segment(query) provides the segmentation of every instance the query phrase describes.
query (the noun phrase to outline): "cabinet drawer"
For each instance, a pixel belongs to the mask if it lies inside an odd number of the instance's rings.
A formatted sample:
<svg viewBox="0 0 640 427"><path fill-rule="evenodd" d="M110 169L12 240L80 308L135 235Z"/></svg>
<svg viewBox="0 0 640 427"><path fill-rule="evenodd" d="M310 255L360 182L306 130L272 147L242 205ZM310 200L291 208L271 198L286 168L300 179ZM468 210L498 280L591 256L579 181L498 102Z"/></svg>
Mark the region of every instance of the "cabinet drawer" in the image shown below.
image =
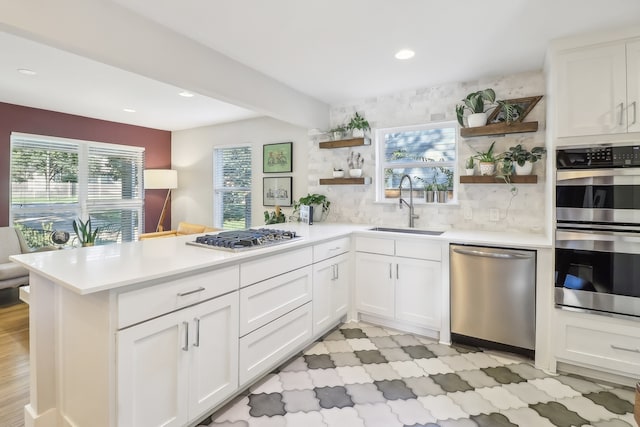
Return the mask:
<svg viewBox="0 0 640 427"><path fill-rule="evenodd" d="M442 255L442 244L438 241L432 241L420 239L411 239L409 240L396 240L395 244L396 254L397 256L420 259L437 261L441 261Z"/></svg>
<svg viewBox="0 0 640 427"><path fill-rule="evenodd" d="M336 239L331 241L315 245L313 248L313 261L314 263L348 252L350 249L350 238L346 237L344 238Z"/></svg>
<svg viewBox="0 0 640 427"><path fill-rule="evenodd" d="M307 266L258 283L241 289L240 294L240 335L242 336L270 322L305 303L311 300L312 294L312 266Z"/></svg>
<svg viewBox="0 0 640 427"><path fill-rule="evenodd" d="M238 289L239 285L239 266L233 266L225 268L206 272L127 292L120 293L117 297L118 303L118 329L122 328L195 304Z"/></svg>
<svg viewBox="0 0 640 427"><path fill-rule="evenodd" d="M395 255L395 244L393 239L387 239L364 237L356 237L355 250L359 252L364 252L381 254L386 255Z"/></svg>
<svg viewBox="0 0 640 427"><path fill-rule="evenodd" d="M241 338L239 346L240 356L239 382L241 387L254 378L274 368L277 364L301 349L310 341L312 334L312 315L311 304L310 302L247 335Z"/></svg>
<svg viewBox="0 0 640 427"><path fill-rule="evenodd" d="M311 247L306 247L251 261L244 263L240 266L240 286L244 287L270 278L311 264L313 259Z"/></svg>
<svg viewBox="0 0 640 427"><path fill-rule="evenodd" d="M622 375L636 377L640 376L640 330L638 322L629 321L579 313L571 313L561 312L560 316L562 325L559 336L558 357L564 361L575 362L584 365L590 365L596 369L608 371Z"/></svg>

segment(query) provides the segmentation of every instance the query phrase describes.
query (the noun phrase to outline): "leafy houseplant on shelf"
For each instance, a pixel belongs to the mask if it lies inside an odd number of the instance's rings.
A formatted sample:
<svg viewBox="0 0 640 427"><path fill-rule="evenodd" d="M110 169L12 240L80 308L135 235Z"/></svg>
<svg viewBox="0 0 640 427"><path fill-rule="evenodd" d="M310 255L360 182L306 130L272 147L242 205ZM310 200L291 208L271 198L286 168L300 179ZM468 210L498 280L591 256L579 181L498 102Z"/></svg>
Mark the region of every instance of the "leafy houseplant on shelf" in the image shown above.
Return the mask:
<svg viewBox="0 0 640 427"><path fill-rule="evenodd" d="M497 100L496 103L498 105L498 109L503 112L503 114L499 121L502 121L508 124L512 123L518 119L523 112L523 108L519 105L510 103L505 100Z"/></svg>
<svg viewBox="0 0 640 427"><path fill-rule="evenodd" d="M339 140L343 138L347 129L346 125L341 124L331 129L329 132L332 136L334 140Z"/></svg>
<svg viewBox="0 0 640 427"><path fill-rule="evenodd" d="M356 112L347 125L347 129L351 130L353 138L361 138L365 136L365 132L370 130L370 126L368 121L364 117L360 116L358 112Z"/></svg>
<svg viewBox="0 0 640 427"><path fill-rule="evenodd" d="M331 203L326 196L318 194L307 194L309 195L301 197L298 201L294 201L293 208L294 208L292 218L299 222L299 214L301 205L313 206L314 213L313 214L313 222L319 222L326 218L329 212L329 208Z"/></svg>
<svg viewBox="0 0 640 427"><path fill-rule="evenodd" d="M495 171L495 164L500 156L495 155L493 151L495 143L493 140L488 150L484 151L485 152L478 151L474 158L478 160L481 175L494 175Z"/></svg>
<svg viewBox="0 0 640 427"><path fill-rule="evenodd" d="M78 240L83 247L94 246L96 238L99 231L99 227L92 229L91 219L89 218L85 223L79 218L73 221L73 228L77 236Z"/></svg>
<svg viewBox="0 0 640 427"><path fill-rule="evenodd" d="M530 151L522 147L522 144L515 145L517 146L510 147L508 151L504 153L504 157L512 162L515 168L516 175L529 175L531 174L534 163L541 159L546 152L545 148L540 146L534 147Z"/></svg>
<svg viewBox="0 0 640 427"><path fill-rule="evenodd" d="M486 112L488 108L494 106L495 100L495 93L493 89L489 88L468 94L465 99L463 99L464 104L460 104L456 106L456 114L459 124L464 128L464 114L465 110L469 110L472 113L467 117L468 127L475 127L484 126L487 121L487 116Z"/></svg>

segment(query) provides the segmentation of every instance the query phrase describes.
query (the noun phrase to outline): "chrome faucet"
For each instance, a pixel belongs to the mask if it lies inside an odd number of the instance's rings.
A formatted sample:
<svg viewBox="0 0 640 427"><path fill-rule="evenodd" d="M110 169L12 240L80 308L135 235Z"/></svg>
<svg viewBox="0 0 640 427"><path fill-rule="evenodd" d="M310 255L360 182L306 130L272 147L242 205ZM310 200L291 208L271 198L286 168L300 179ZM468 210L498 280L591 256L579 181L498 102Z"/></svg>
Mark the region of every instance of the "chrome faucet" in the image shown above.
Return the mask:
<svg viewBox="0 0 640 427"><path fill-rule="evenodd" d="M413 188L411 179L409 175L406 174L402 176L399 187L399 205L401 210L404 203L409 209L409 227L412 228L414 227L414 219L419 218L419 216L414 214L413 195ZM409 203L405 202L407 201L402 198L402 185L405 178L409 179L410 194Z"/></svg>

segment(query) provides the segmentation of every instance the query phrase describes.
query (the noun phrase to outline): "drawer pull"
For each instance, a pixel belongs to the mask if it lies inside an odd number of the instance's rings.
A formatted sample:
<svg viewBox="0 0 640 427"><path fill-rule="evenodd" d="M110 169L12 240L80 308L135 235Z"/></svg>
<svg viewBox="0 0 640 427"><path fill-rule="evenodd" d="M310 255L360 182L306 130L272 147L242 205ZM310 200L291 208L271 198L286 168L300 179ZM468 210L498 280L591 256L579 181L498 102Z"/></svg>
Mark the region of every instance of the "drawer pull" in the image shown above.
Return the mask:
<svg viewBox="0 0 640 427"><path fill-rule="evenodd" d="M199 347L200 335L200 319L198 318L194 318L195 326L196 329L195 334L195 338L193 346L195 347Z"/></svg>
<svg viewBox="0 0 640 427"><path fill-rule="evenodd" d="M340 250L340 247L336 247L328 249L329 251L333 251Z"/></svg>
<svg viewBox="0 0 640 427"><path fill-rule="evenodd" d="M189 323L185 321L183 321L184 339L184 344L182 348L183 351L188 351L188 347Z"/></svg>
<svg viewBox="0 0 640 427"><path fill-rule="evenodd" d="M612 349L619 350L627 351L636 353L640 353L640 349L634 348L628 348L615 345L611 344L610 346Z"/></svg>
<svg viewBox="0 0 640 427"><path fill-rule="evenodd" d="M197 288L197 289L185 292L181 292L177 294L177 296L182 297L197 293L204 291L205 291L205 288L201 287Z"/></svg>

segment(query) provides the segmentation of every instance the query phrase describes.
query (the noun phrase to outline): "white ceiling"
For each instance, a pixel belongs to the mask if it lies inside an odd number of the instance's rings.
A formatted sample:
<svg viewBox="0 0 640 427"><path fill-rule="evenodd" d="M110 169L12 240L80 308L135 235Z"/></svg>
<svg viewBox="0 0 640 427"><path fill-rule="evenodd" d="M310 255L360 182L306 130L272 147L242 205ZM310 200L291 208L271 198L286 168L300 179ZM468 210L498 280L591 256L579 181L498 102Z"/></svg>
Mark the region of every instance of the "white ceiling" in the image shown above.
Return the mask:
<svg viewBox="0 0 640 427"><path fill-rule="evenodd" d="M551 40L575 34L638 24L640 20L640 0L468 0L454 1L410 0L325 0L321 1L281 0L242 0L216 1L194 0L104 0L121 6L223 54L303 93L332 105L409 89L542 69L545 50ZM259 114L203 96L186 99L176 95L183 89L155 81L69 53L0 32L0 51L4 53L0 66L0 101L163 129L176 130L243 119ZM401 48L411 48L417 53L414 59L399 62L392 55ZM16 68L31 68L39 73L35 76L17 74ZM123 113L123 107L135 108L137 113ZM118 30L118 23L113 23L114 32Z"/></svg>

